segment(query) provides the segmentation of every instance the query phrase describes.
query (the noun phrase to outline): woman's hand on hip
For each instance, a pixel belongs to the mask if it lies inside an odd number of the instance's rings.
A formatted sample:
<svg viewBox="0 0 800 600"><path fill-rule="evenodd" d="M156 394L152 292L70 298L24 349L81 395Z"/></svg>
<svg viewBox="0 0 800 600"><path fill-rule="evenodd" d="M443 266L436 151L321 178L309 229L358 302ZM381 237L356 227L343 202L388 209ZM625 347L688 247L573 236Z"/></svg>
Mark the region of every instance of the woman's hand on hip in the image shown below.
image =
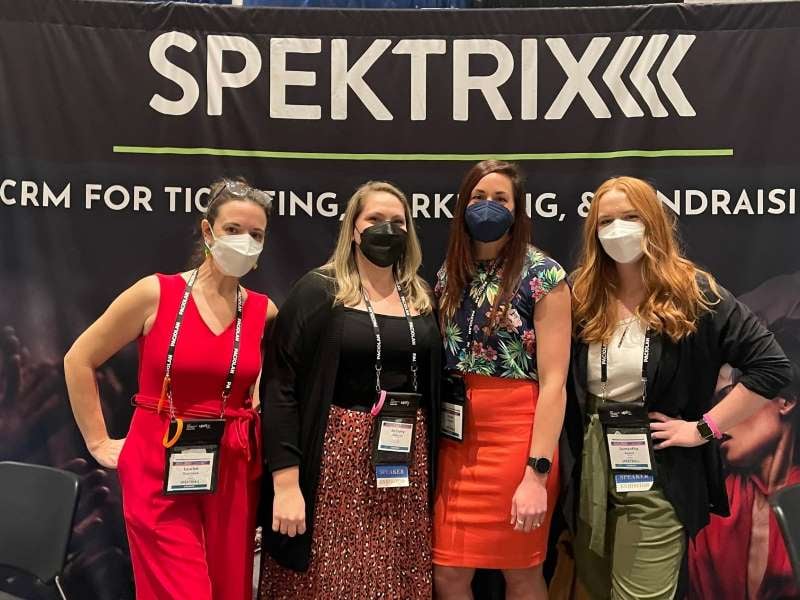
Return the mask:
<svg viewBox="0 0 800 600"><path fill-rule="evenodd" d="M542 525L545 519L548 507L547 496L547 491L543 477L533 471L530 467L526 467L526 472L522 481L518 486L512 499L511 516L511 524L515 531L528 533Z"/></svg>
<svg viewBox="0 0 800 600"><path fill-rule="evenodd" d="M272 528L274 532L279 532L290 537L306 533L306 517L305 502L299 486L291 486L284 489L278 488L275 489L275 496L273 504L273 513Z"/></svg>
<svg viewBox="0 0 800 600"><path fill-rule="evenodd" d="M111 469L116 469L118 465L119 456L125 443L126 438L117 439L105 438L97 442L90 444L87 443L87 448L94 459L103 467Z"/></svg>
<svg viewBox="0 0 800 600"><path fill-rule="evenodd" d="M658 421L650 424L653 440L659 443L653 446L657 451L672 446L685 447L694 447L702 445L706 442L701 436L697 428L697 422L672 418L658 412L652 412L648 414L649 418Z"/></svg>

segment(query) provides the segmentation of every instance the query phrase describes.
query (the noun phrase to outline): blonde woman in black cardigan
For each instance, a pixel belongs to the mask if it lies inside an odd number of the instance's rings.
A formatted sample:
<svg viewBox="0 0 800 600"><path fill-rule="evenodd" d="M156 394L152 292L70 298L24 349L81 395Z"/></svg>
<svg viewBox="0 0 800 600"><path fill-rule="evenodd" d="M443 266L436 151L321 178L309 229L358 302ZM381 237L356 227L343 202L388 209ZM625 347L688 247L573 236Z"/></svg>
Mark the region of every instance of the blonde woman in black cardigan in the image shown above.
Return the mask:
<svg viewBox="0 0 800 600"><path fill-rule="evenodd" d="M435 462L441 344L428 287L417 274L422 255L407 200L399 189L385 182L370 182L360 187L349 201L331 262L299 279L281 308L264 368L263 415L264 448L268 471L262 502L267 518L264 537L265 557L261 586L261 599L332 600L378 597L428 600L432 592L430 493ZM393 399L413 399L414 407L403 424L383 424ZM383 457L407 457L387 470ZM390 448L376 457L375 447Z"/></svg>

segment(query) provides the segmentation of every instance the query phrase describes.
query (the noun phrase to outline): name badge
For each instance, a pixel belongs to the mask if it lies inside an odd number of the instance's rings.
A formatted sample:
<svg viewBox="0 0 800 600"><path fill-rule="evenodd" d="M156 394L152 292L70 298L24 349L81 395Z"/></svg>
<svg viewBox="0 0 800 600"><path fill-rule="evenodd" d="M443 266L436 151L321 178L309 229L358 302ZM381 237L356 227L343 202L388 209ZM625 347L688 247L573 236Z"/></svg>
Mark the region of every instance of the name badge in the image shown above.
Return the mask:
<svg viewBox="0 0 800 600"><path fill-rule="evenodd" d="M413 440L414 424L410 422L382 420L378 446L378 450L384 452L393 452L405 454L410 453Z"/></svg>
<svg viewBox="0 0 800 600"><path fill-rule="evenodd" d="M167 473L164 490L165 494L195 492L211 492L215 490L219 454L218 447L183 447L175 451L169 451L167 457Z"/></svg>
<svg viewBox="0 0 800 600"><path fill-rule="evenodd" d="M467 396L465 383L462 377L455 373L446 373L442 379L442 399L440 413L440 423L439 428L441 435L455 441L462 442L464 438Z"/></svg>
<svg viewBox="0 0 800 600"><path fill-rule="evenodd" d="M381 489L388 488L408 487L410 485L409 480L409 469L407 465L378 465L375 467L377 488Z"/></svg>
<svg viewBox="0 0 800 600"><path fill-rule="evenodd" d="M219 467L219 451L224 429L225 419L186 420L170 421L165 440L171 440L166 450L163 495L195 493L213 493L216 489Z"/></svg>
<svg viewBox="0 0 800 600"><path fill-rule="evenodd" d="M464 419L465 405L452 402L442 402L440 425L440 430L443 435L457 441L463 441L464 437Z"/></svg>
<svg viewBox="0 0 800 600"><path fill-rule="evenodd" d="M609 453L611 470L652 470L652 465L649 446L651 438L645 433L629 433L617 430L608 432L606 436Z"/></svg>

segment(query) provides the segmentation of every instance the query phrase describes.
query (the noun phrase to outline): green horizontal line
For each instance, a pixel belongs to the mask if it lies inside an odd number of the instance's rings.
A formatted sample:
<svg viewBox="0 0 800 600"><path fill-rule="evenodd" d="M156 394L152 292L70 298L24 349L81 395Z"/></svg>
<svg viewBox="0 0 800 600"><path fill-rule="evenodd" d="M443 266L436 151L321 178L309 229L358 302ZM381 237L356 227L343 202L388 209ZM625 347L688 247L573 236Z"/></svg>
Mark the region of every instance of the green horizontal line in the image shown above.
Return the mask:
<svg viewBox="0 0 800 600"><path fill-rule="evenodd" d="M113 147L113 153L198 156L214 156L279 159L318 160L375 161L478 161L488 159L516 161L539 160L575 160L592 159L690 157L710 157L733 156L733 148L678 149L643 150L635 149L597 152L500 153L496 154L416 153L350 153L328 152L302 152L190 147L166 147L117 145Z"/></svg>

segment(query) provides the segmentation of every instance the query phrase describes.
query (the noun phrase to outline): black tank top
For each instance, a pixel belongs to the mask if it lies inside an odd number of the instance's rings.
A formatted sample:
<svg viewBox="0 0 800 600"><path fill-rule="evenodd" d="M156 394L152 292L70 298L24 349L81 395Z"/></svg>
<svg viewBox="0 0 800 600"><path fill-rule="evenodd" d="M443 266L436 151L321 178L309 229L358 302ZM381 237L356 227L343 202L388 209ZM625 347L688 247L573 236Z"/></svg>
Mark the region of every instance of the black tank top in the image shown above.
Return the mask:
<svg viewBox="0 0 800 600"><path fill-rule="evenodd" d="M376 395L376 379L375 375L376 341L371 321L367 312L353 308L345 308L343 332L340 344L340 355L333 401L334 405L347 409L368 411L374 402ZM391 316L377 314L377 319L382 341L382 360L381 387L387 391L412 392L411 365L411 342L408 324L404 316ZM428 400L425 396L427 390L422 389L429 380L431 347L438 343L438 330L433 315L413 316L416 335L419 391L422 395L421 405L425 406Z"/></svg>

